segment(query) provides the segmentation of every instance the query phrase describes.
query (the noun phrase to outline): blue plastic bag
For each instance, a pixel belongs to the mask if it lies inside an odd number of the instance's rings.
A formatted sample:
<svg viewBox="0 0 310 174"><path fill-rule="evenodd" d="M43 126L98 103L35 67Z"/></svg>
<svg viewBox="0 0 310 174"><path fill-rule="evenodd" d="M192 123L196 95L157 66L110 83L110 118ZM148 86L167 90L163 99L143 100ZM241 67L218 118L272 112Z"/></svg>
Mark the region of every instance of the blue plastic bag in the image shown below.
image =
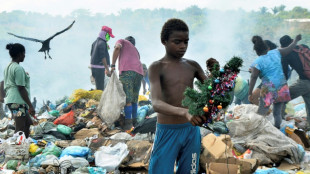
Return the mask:
<svg viewBox="0 0 310 174"><path fill-rule="evenodd" d="M30 165L32 167L40 167L42 162L45 161L46 157L46 155L38 155L36 156L30 160L27 164L28 167Z"/></svg>
<svg viewBox="0 0 310 174"><path fill-rule="evenodd" d="M147 105L145 105L143 106L139 108L138 107L137 116L137 122L139 123L144 120L148 112L149 108L149 106Z"/></svg>
<svg viewBox="0 0 310 174"><path fill-rule="evenodd" d="M105 171L107 170L101 167L87 167L90 174L106 174L107 171Z"/></svg>
<svg viewBox="0 0 310 174"><path fill-rule="evenodd" d="M276 168L270 168L268 169L257 169L254 174L288 174L288 172L282 171Z"/></svg>
<svg viewBox="0 0 310 174"><path fill-rule="evenodd" d="M68 155L70 156L77 157L87 157L91 152L91 151L88 147L74 146L70 146L66 148L65 148L62 152L60 156L61 157Z"/></svg>

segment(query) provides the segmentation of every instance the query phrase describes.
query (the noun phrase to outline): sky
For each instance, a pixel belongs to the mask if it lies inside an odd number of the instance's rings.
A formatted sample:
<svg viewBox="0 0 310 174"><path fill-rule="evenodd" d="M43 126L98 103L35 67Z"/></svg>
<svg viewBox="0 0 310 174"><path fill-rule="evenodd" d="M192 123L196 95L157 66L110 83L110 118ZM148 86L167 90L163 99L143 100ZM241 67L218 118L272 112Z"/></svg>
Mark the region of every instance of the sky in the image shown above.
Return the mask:
<svg viewBox="0 0 310 174"><path fill-rule="evenodd" d="M295 6L301 6L310 9L310 5L309 0L112 0L114 1L108 0L0 0L0 12L6 11L9 12L13 10L19 10L46 13L53 15L60 15L64 16L69 14L76 9L87 9L94 13L116 14L122 9L137 9L144 8L148 9L163 8L170 8L178 10L181 10L193 5L196 5L201 8L218 9L224 10L233 9L237 9L241 8L248 11L253 10L258 10L259 8L264 6L270 8L281 5L282 4L286 6L286 10L292 9Z"/></svg>
<svg viewBox="0 0 310 174"><path fill-rule="evenodd" d="M48 99L54 101L61 98L66 95L69 97L73 90L79 88L88 90L95 87L90 82L91 71L87 67L89 64L89 59L90 45L97 36L98 28L88 28L82 25L77 20L72 29L53 40L51 44L51 55L54 60L43 60L43 53L39 52L40 44L27 41L12 37L10 41L21 43L26 46L27 54L27 62L22 64L26 71L31 74L31 95L37 97L40 104ZM20 10L66 16L78 9L87 9L92 13L118 14L123 9L138 9L142 8L146 9L165 8L180 10L195 5L201 8L227 10L240 8L249 11L253 10L257 11L261 7L265 6L269 9L282 4L286 6L286 10L289 10L296 6L299 6L310 9L310 5L309 0L177 0L113 0L113 1L101 0L0 0L0 13L4 11L9 12L16 10ZM190 39L198 43L190 42L188 50L186 54L186 58L194 58L204 69L206 58L213 57L217 58L222 65L233 55L243 57L242 52L235 43L239 39L237 34L243 24L240 14L226 16L215 14L219 12L210 12L207 17L208 27L204 29ZM149 32L148 37L136 35L136 45L140 53L142 62L148 65L164 55L164 50L162 45L159 40L160 26L155 26L149 31L143 31L143 33ZM137 30L129 31L117 25L122 24L110 23L116 37L110 41L110 46L113 46L117 40L135 32L140 30L138 25ZM2 51L6 43L0 43L0 73L10 61L7 51ZM68 26L71 21L60 21L54 24L60 29L47 32L52 33ZM74 38L75 44L69 44L70 36L80 34L80 30L85 31L81 38ZM33 34L26 31L16 31L15 35L22 33L26 36L33 36ZM50 20L44 23L40 23L40 27L47 28L51 25ZM41 38L47 37L46 33L37 33L36 37ZM38 23L32 21L31 25L39 26ZM110 56L112 56L113 49L109 49ZM147 39L153 39L155 42L148 42ZM250 74L244 73L245 79ZM100 27L103 21L98 21ZM3 79L2 74L0 74L0 79ZM251 56L255 56L254 50ZM73 17L67 16L67 19ZM72 61L73 57L76 61ZM37 66L39 61L40 66Z"/></svg>

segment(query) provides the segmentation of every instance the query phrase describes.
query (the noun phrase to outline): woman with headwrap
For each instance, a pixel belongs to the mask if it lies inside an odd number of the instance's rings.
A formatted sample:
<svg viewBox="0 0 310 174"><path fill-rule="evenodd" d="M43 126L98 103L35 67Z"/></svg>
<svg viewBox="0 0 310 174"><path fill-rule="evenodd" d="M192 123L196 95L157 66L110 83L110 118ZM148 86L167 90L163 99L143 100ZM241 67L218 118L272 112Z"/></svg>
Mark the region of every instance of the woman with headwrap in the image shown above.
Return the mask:
<svg viewBox="0 0 310 174"><path fill-rule="evenodd" d="M109 47L107 43L110 39L110 37L114 38L114 36L112 33L112 29L107 26L103 26L101 30L97 39L93 42L91 50L91 60L90 65L92 73L93 78L94 77L96 85L96 89L99 90L103 90L104 88L104 83L105 75L106 73L109 77L111 74L109 70L110 62L110 57L108 51Z"/></svg>

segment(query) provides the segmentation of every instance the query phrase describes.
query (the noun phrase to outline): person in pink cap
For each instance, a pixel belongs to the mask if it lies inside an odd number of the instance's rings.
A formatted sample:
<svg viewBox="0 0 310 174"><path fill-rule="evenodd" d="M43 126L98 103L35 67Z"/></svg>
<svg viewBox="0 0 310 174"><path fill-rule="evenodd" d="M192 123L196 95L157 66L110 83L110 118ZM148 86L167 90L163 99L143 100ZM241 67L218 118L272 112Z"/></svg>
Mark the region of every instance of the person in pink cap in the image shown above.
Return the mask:
<svg viewBox="0 0 310 174"><path fill-rule="evenodd" d="M140 56L138 51L135 45L135 40L133 36L129 36L124 39L121 39L116 42L112 58L112 63L111 68L113 72L115 69L115 64L117 59L119 59L119 78L123 85L123 88L126 95L126 106L124 107L125 117L125 121L123 129L128 130L133 126L135 126L136 122L137 114L137 110L138 106L137 105L140 88L142 79L144 74L141 61L140 60Z"/></svg>
<svg viewBox="0 0 310 174"><path fill-rule="evenodd" d="M90 65L93 78L94 77L96 85L96 89L99 90L103 90L104 88L104 83L105 75L106 73L109 77L111 74L109 70L110 62L110 57L108 51L109 47L107 43L110 39L110 37L114 38L114 35L112 34L112 30L111 28L107 26L103 26L97 38L93 43L91 49L91 58Z"/></svg>

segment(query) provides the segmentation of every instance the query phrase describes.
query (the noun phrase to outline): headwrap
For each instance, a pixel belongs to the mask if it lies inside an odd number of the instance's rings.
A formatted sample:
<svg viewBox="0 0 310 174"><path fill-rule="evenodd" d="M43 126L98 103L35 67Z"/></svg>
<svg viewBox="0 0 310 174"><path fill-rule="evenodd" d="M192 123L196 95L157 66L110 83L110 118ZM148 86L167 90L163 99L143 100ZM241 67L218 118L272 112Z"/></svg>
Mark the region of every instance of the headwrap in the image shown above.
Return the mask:
<svg viewBox="0 0 310 174"><path fill-rule="evenodd" d="M107 42L108 42L110 38L109 34L105 31L101 30L98 37L106 41ZM109 45L107 44L108 51L110 49Z"/></svg>

